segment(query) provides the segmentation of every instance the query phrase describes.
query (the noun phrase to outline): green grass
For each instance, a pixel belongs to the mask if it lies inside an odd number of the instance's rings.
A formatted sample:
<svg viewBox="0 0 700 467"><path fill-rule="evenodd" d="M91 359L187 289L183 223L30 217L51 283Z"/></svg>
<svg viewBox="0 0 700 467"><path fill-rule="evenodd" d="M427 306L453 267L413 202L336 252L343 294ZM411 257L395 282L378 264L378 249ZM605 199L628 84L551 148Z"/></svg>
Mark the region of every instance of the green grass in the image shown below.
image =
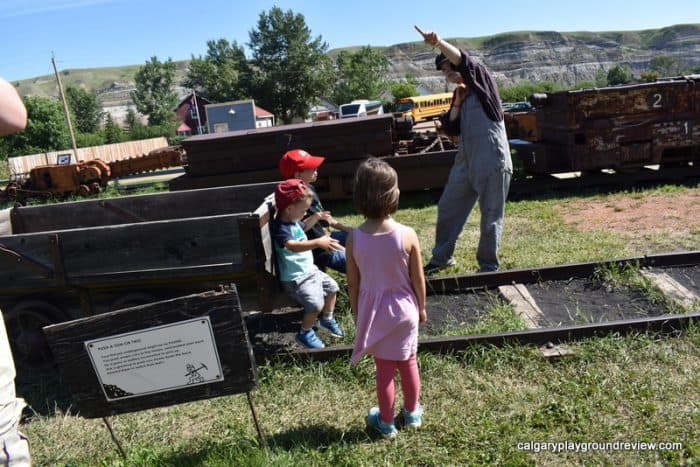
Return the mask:
<svg viewBox="0 0 700 467"><path fill-rule="evenodd" d="M111 423L129 458L122 462L101 420L87 420L60 412L36 419L23 427L33 441L32 449L36 465L157 465L161 466L294 465L538 465L603 464L609 465L694 464L700 456L698 405L700 401L700 331L695 327L679 336L640 335L594 339L571 345L574 355L557 360L544 359L533 346L497 348L477 346L451 356L419 355L426 420L420 432L402 432L394 443L367 435L363 425L367 408L375 404L372 363L366 359L357 367L350 367L344 359L323 363L278 363L260 367L260 382L252 397L269 446L267 453L258 446L256 432L243 394L111 417ZM518 444L529 441L548 442L681 442L683 449L671 451L649 451L529 452L518 449Z"/></svg>
<svg viewBox="0 0 700 467"><path fill-rule="evenodd" d="M414 433L404 432L393 442L378 440L364 430L365 411L375 403L373 363L368 359L351 368L345 358L323 363L272 363L259 367L260 381L252 396L269 446L267 451L260 448L244 394L115 416L109 420L127 453L127 461L122 461L102 421L78 418L59 382L47 377L42 383L24 387L25 397L35 402L37 414L21 427L31 440L35 465L213 466L380 465L471 465L478 464L543 465L601 464L612 465L694 465L700 458L700 329L696 325L679 335L667 336L648 334L603 337L569 345L575 354L555 360L544 359L534 346L476 347L447 356L419 354L426 414L424 428ZM602 230L585 232L563 221L558 205L602 198L611 203L622 197L643 197L661 193L685 193L693 188L664 187L634 192L561 199L545 198L508 203L501 253L504 269L607 259L666 251L657 243L640 238L632 248L625 234ZM552 442L681 442L682 450L648 451L528 452L516 446L527 441ZM404 196L396 219L417 229L426 261L432 246L436 213L434 192ZM525 328L517 316L494 296L484 317L474 324L444 331L448 334L471 334ZM474 256L478 230L478 211L473 213L459 240L456 254L459 265L446 273L471 273L477 268ZM603 283L655 292L635 268L601 269L595 277ZM362 219L353 213L349 201L328 206L344 224L357 225ZM340 293L337 312L342 323L351 323L346 294ZM682 241L699 244L697 231ZM342 343L352 343L351 326L345 326L349 333Z"/></svg>

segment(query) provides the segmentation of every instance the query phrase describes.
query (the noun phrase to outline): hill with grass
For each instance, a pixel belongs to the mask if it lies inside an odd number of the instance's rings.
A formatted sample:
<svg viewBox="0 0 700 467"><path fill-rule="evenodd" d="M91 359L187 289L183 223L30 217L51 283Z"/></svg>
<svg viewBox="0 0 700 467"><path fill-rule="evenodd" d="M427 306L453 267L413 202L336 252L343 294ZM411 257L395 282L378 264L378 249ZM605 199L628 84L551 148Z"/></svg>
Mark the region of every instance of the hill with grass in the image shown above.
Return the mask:
<svg viewBox="0 0 700 467"><path fill-rule="evenodd" d="M627 65L636 76L647 69L652 58L661 56L675 59L678 65L678 72L700 66L700 24L684 24L658 29L634 31L583 32L525 31L504 33L490 36L471 38L445 38L466 50L489 67L502 85L511 85L523 80L536 81L553 81L569 85L584 81L593 81L598 73L618 64ZM130 93L134 88L134 77L140 65L82 69L65 69L60 72L64 86L72 84L96 92L106 110L131 105ZM390 78L399 79L409 75L414 76L428 89L439 91L444 88L444 80L432 65L436 50L421 41L416 41L379 48L390 61ZM53 74L13 82L22 95L58 96L58 91ZM180 83L185 74L189 61L177 61L176 82ZM329 55L334 58L340 50L354 50L358 47L329 50ZM183 96L188 92L183 88L177 88L178 95Z"/></svg>

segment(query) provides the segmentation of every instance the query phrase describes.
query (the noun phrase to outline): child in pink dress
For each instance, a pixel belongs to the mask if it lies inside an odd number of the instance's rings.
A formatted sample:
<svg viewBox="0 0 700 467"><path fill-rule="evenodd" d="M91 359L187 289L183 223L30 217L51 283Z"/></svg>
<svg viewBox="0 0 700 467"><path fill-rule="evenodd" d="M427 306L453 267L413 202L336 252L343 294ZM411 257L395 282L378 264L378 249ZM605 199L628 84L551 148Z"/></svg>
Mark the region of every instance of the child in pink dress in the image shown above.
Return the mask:
<svg viewBox="0 0 700 467"><path fill-rule="evenodd" d="M356 173L354 184L354 200L356 208L366 218L364 223L351 231L346 245L347 279L351 307L356 323L356 335L351 364L356 364L363 355L373 355L376 368L376 384L379 406L369 410L367 424L388 438L396 437L397 431L394 422L395 399L394 378L396 371L400 373L404 404L402 414L406 427L420 428L422 420L422 409L419 403L420 381L416 360L419 324L426 321L425 301L426 291L419 241L414 230L393 220L391 216L398 208L399 192L396 172L391 166L379 159L371 157L361 164Z"/></svg>

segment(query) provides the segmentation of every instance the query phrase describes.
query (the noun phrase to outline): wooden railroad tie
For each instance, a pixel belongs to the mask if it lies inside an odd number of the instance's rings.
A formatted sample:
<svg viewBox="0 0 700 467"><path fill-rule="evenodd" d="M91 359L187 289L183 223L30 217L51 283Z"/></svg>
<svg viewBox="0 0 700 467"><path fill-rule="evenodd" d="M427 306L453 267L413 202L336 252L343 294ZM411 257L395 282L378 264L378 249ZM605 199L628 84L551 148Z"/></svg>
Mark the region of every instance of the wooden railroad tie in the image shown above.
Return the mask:
<svg viewBox="0 0 700 467"><path fill-rule="evenodd" d="M700 306L700 297L685 287L670 276L664 272L659 273L646 270L641 270L642 275L648 279L665 294L669 298L680 305L689 312Z"/></svg>
<svg viewBox="0 0 700 467"><path fill-rule="evenodd" d="M514 308L516 312L525 322L528 328L532 329L540 327L539 321L543 319L544 315L534 299L530 294L525 285L521 283L513 283L513 285L504 285L498 287L499 292Z"/></svg>

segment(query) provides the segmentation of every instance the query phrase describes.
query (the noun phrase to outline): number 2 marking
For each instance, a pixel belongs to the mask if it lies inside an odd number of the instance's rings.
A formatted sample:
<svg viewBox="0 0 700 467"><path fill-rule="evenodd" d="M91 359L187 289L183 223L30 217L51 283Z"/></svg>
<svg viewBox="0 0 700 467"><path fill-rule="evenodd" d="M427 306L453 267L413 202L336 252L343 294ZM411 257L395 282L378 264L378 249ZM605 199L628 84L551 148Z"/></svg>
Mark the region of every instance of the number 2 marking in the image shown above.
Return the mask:
<svg viewBox="0 0 700 467"><path fill-rule="evenodd" d="M662 106L662 102L661 104L662 99L662 95L658 93L657 93L652 96L654 97L653 108L661 108Z"/></svg>

